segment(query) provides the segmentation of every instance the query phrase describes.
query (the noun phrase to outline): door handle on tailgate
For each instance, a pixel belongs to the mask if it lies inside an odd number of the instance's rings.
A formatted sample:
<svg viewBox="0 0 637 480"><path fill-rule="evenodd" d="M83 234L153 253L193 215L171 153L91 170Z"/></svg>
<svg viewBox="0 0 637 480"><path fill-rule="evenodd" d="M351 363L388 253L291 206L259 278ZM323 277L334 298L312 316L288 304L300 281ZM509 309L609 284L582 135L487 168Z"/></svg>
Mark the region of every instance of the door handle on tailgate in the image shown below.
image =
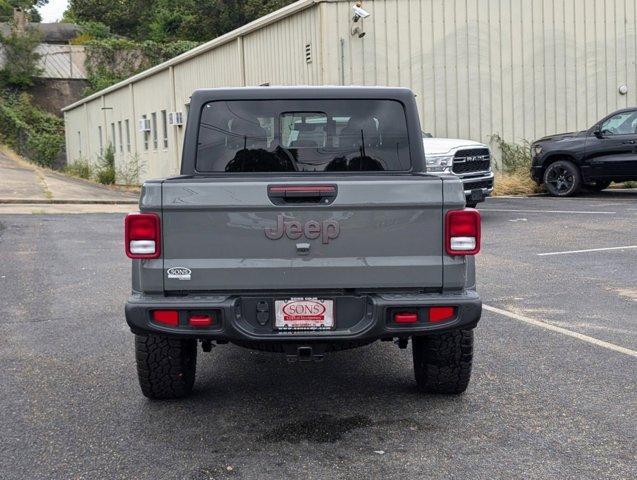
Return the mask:
<svg viewBox="0 0 637 480"><path fill-rule="evenodd" d="M622 143L625 144L629 144L633 145L636 144L636 141L634 140L629 140Z"/></svg>
<svg viewBox="0 0 637 480"><path fill-rule="evenodd" d="M328 205L332 203L337 195L337 185L319 185L268 185L268 198L276 205L307 203Z"/></svg>

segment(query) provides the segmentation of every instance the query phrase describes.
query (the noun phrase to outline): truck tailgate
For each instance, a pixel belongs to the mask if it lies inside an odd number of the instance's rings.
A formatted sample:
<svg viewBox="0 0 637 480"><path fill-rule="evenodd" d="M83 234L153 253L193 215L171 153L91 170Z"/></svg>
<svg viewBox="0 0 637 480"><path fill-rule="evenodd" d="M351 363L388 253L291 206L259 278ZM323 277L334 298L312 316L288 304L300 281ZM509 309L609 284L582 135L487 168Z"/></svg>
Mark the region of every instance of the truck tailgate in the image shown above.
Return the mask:
<svg viewBox="0 0 637 480"><path fill-rule="evenodd" d="M222 177L166 180L162 186L162 249L165 291L221 291L329 289L348 288L442 288L443 227L442 210L442 181L436 177L409 175L379 175L332 179L309 176L270 180ZM296 198L274 200L267 187L282 186L286 187L333 186L336 194L324 204Z"/></svg>

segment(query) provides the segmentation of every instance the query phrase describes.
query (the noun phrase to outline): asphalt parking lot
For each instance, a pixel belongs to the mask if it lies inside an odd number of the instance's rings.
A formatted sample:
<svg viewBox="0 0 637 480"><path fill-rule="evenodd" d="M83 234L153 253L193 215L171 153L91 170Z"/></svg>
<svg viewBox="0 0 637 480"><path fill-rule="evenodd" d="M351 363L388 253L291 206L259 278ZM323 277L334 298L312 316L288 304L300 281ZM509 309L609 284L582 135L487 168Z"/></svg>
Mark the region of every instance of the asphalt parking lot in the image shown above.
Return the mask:
<svg viewBox="0 0 637 480"><path fill-rule="evenodd" d="M123 320L123 303L129 291L129 262L122 253L122 214L42 215L0 215L0 323L1 475L2 479L47 478L199 479L220 478L521 478L624 479L637 477L637 192L605 192L596 196L559 200L545 197L491 199L483 205L483 252L478 258L479 290L486 306L477 333L473 380L466 394L455 398L418 395L413 378L410 349L400 350L385 342L331 355L320 363L289 364L279 357L230 346L216 347L211 354L200 355L195 395L184 401L150 402L141 395L136 380L132 337Z"/></svg>

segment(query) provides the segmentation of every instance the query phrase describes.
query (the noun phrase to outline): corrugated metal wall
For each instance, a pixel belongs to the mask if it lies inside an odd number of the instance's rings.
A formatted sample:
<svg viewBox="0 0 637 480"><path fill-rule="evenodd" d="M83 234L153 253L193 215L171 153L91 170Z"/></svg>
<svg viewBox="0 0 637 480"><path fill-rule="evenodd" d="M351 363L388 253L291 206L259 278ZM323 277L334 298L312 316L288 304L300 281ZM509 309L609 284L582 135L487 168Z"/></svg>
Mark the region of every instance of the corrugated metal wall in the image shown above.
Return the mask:
<svg viewBox="0 0 637 480"><path fill-rule="evenodd" d="M101 145L103 151L109 143L114 145L116 165L119 170L125 170L136 154L141 166L141 180L178 174L185 128L168 126L168 147L164 148L163 112L181 111L186 115L192 92L198 88L269 84L319 84L321 71L319 35L318 7L313 7L230 41L194 57L124 86L65 112L67 159L70 163L80 158L90 160L92 164L97 165ZM156 115L157 128L146 134L137 131L139 121L144 115L151 120ZM131 152L127 147L127 119L130 130ZM305 52L308 44L310 49L308 59ZM158 136L157 147L153 140ZM121 122L122 134L118 133Z"/></svg>
<svg viewBox="0 0 637 480"><path fill-rule="evenodd" d="M136 144L143 169L144 178L155 178L168 176L174 174L177 167L173 152L176 146L171 136L171 132L174 127L167 127L168 143L168 148L165 148L163 143L164 131L162 123L162 111L172 111L173 97L170 78L170 70L167 69L134 83L132 87L133 104L134 111L128 110L134 120L131 126L136 132ZM138 131L138 121L144 115L151 120L152 130L145 134ZM108 105L110 95L105 97L105 101ZM123 105L121 111L126 112Z"/></svg>
<svg viewBox="0 0 637 480"><path fill-rule="evenodd" d="M438 136L459 137L486 141L491 134L497 133L510 141L531 140L550 133L587 128L599 118L616 109L637 104L637 21L635 0L377 0L364 2L364 7L373 15L362 22L367 35L360 39L351 35L351 2L324 5L326 26L329 30L326 75L333 83L410 86L418 95L423 127ZM629 95L620 95L617 88L624 83L629 86ZM336 26L337 36L332 33L331 26Z"/></svg>
<svg viewBox="0 0 637 480"><path fill-rule="evenodd" d="M260 85L266 83L274 85L313 85L321 83L320 74L321 67L318 42L320 25L318 8L312 8L280 21L266 28L254 32L243 38L245 69L245 77L246 85ZM305 46L309 46L309 63L306 59Z"/></svg>
<svg viewBox="0 0 637 480"><path fill-rule="evenodd" d="M182 111L185 117L192 92L198 88L210 88L228 86L242 86L242 65L238 41L235 40L191 59L186 62L174 66L174 77L175 103L173 111ZM170 139L177 144L174 150L173 161L174 166L173 173L177 173L179 169L179 163L181 156L184 128L171 127L175 137Z"/></svg>
<svg viewBox="0 0 637 480"><path fill-rule="evenodd" d="M499 134L509 141L532 140L550 133L587 128L601 117L618 108L637 105L637 0L366 0L363 6L373 15L359 23L367 34L362 38L351 34L352 1L324 2L310 6L270 24L229 39L221 45L183 61L66 112L68 161L78 158L80 136L83 156L95 158L99 150L98 124L102 128L105 146L112 124L129 119L133 146L131 154L118 151L117 161L121 164L137 151L145 166L143 179L178 173L184 128L169 127L168 146L144 148L143 135L136 130L140 116L158 114L158 136L162 136L161 110L186 112L190 94L195 88L249 85L312 85L324 84L408 86L416 92L424 130L437 136L468 138L487 142L491 134ZM629 94L619 95L618 86L626 83ZM310 59L305 59L308 44Z"/></svg>

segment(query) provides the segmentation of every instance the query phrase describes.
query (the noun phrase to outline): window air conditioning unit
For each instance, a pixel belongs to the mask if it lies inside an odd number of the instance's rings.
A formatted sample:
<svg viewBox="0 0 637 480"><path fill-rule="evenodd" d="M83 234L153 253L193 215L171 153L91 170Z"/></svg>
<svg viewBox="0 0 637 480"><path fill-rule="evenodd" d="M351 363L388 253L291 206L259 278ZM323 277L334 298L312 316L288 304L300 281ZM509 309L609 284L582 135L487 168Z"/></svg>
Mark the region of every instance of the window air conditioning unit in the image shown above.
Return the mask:
<svg viewBox="0 0 637 480"><path fill-rule="evenodd" d="M168 115L168 123L169 125L178 126L182 126L183 124L183 113L181 112L169 112Z"/></svg>
<svg viewBox="0 0 637 480"><path fill-rule="evenodd" d="M142 118L140 119L139 120L139 131L142 132L150 132L151 130L151 123L150 119L146 118Z"/></svg>

